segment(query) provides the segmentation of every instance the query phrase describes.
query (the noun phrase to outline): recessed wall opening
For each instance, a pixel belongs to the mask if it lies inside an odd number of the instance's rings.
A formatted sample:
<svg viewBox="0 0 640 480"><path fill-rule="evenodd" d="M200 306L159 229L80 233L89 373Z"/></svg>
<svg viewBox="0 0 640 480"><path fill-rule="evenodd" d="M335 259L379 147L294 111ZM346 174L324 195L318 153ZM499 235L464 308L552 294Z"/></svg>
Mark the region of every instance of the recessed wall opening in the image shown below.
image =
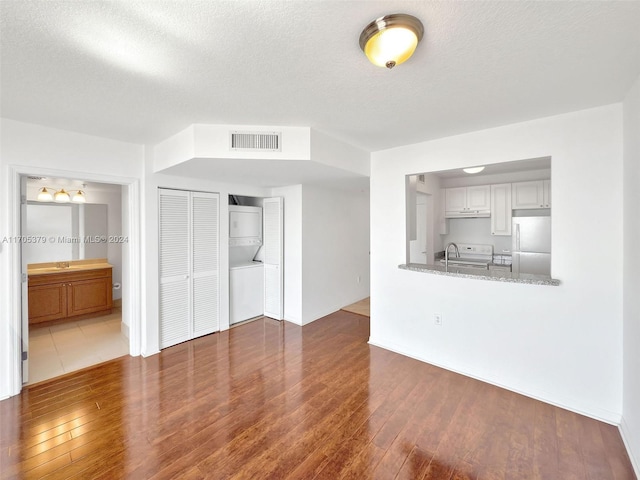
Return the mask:
<svg viewBox="0 0 640 480"><path fill-rule="evenodd" d="M284 245L283 198L253 197L230 194L229 199L229 320L231 326L259 319L264 316L282 321L284 314L284 274L283 269Z"/></svg>
<svg viewBox="0 0 640 480"><path fill-rule="evenodd" d="M437 171L426 171L406 176L406 261L411 264L438 265L442 262L448 246L450 256L457 255L461 244L467 249L478 247L478 251L488 262L488 268L513 272L550 275L551 263L551 156L489 165L470 165L466 168Z"/></svg>

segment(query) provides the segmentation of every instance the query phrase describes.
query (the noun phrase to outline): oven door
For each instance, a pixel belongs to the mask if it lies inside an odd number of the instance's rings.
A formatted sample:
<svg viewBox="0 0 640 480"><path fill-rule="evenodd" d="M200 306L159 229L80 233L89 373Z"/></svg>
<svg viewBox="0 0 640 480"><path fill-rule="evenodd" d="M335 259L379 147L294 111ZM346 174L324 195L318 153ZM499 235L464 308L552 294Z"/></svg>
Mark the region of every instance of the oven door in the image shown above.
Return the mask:
<svg viewBox="0 0 640 480"><path fill-rule="evenodd" d="M475 261L461 260L457 258L455 259L449 259L449 268L460 268L471 269L488 270L489 261ZM441 265L444 266L445 264L445 260L440 260Z"/></svg>

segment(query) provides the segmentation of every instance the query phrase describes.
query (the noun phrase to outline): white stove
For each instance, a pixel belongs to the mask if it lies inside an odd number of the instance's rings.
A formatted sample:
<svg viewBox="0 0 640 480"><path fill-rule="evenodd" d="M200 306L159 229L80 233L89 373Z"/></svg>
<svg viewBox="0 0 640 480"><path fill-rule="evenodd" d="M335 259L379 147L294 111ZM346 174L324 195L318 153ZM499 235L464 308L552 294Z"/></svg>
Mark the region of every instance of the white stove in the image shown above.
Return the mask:
<svg viewBox="0 0 640 480"><path fill-rule="evenodd" d="M459 257L456 256L455 250L452 245L449 250L449 265L454 266L468 268L488 269L488 265L492 262L493 256L493 245L471 244L459 244L457 244L459 252ZM445 259L440 260L441 265L445 266Z"/></svg>

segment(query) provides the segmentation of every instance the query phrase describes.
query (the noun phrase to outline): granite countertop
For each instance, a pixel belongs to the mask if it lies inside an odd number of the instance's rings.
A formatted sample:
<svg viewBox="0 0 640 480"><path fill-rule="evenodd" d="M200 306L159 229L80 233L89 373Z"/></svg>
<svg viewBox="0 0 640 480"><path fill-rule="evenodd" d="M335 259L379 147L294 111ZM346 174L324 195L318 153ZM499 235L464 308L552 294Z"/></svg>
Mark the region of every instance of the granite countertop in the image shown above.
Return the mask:
<svg viewBox="0 0 640 480"><path fill-rule="evenodd" d="M28 264L27 269L28 275L42 275L58 273L83 271L93 270L107 268L112 268L112 265L108 263L106 258L93 258L95 259L78 260L74 260L62 262L49 262Z"/></svg>
<svg viewBox="0 0 640 480"><path fill-rule="evenodd" d="M446 270L444 266L438 265L410 264L401 264L397 268L418 272L447 276L504 282L513 283L556 286L560 285L560 281L547 275L538 275L521 273L519 274L503 270L491 270L463 268L451 266Z"/></svg>

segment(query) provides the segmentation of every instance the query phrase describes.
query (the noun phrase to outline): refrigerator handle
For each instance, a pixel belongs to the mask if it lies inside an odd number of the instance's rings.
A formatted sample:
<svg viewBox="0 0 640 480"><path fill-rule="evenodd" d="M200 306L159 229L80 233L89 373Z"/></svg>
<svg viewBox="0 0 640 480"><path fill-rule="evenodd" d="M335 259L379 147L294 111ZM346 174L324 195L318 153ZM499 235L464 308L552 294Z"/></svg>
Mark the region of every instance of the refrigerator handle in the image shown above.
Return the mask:
<svg viewBox="0 0 640 480"><path fill-rule="evenodd" d="M520 224L516 224L516 251L520 251Z"/></svg>

